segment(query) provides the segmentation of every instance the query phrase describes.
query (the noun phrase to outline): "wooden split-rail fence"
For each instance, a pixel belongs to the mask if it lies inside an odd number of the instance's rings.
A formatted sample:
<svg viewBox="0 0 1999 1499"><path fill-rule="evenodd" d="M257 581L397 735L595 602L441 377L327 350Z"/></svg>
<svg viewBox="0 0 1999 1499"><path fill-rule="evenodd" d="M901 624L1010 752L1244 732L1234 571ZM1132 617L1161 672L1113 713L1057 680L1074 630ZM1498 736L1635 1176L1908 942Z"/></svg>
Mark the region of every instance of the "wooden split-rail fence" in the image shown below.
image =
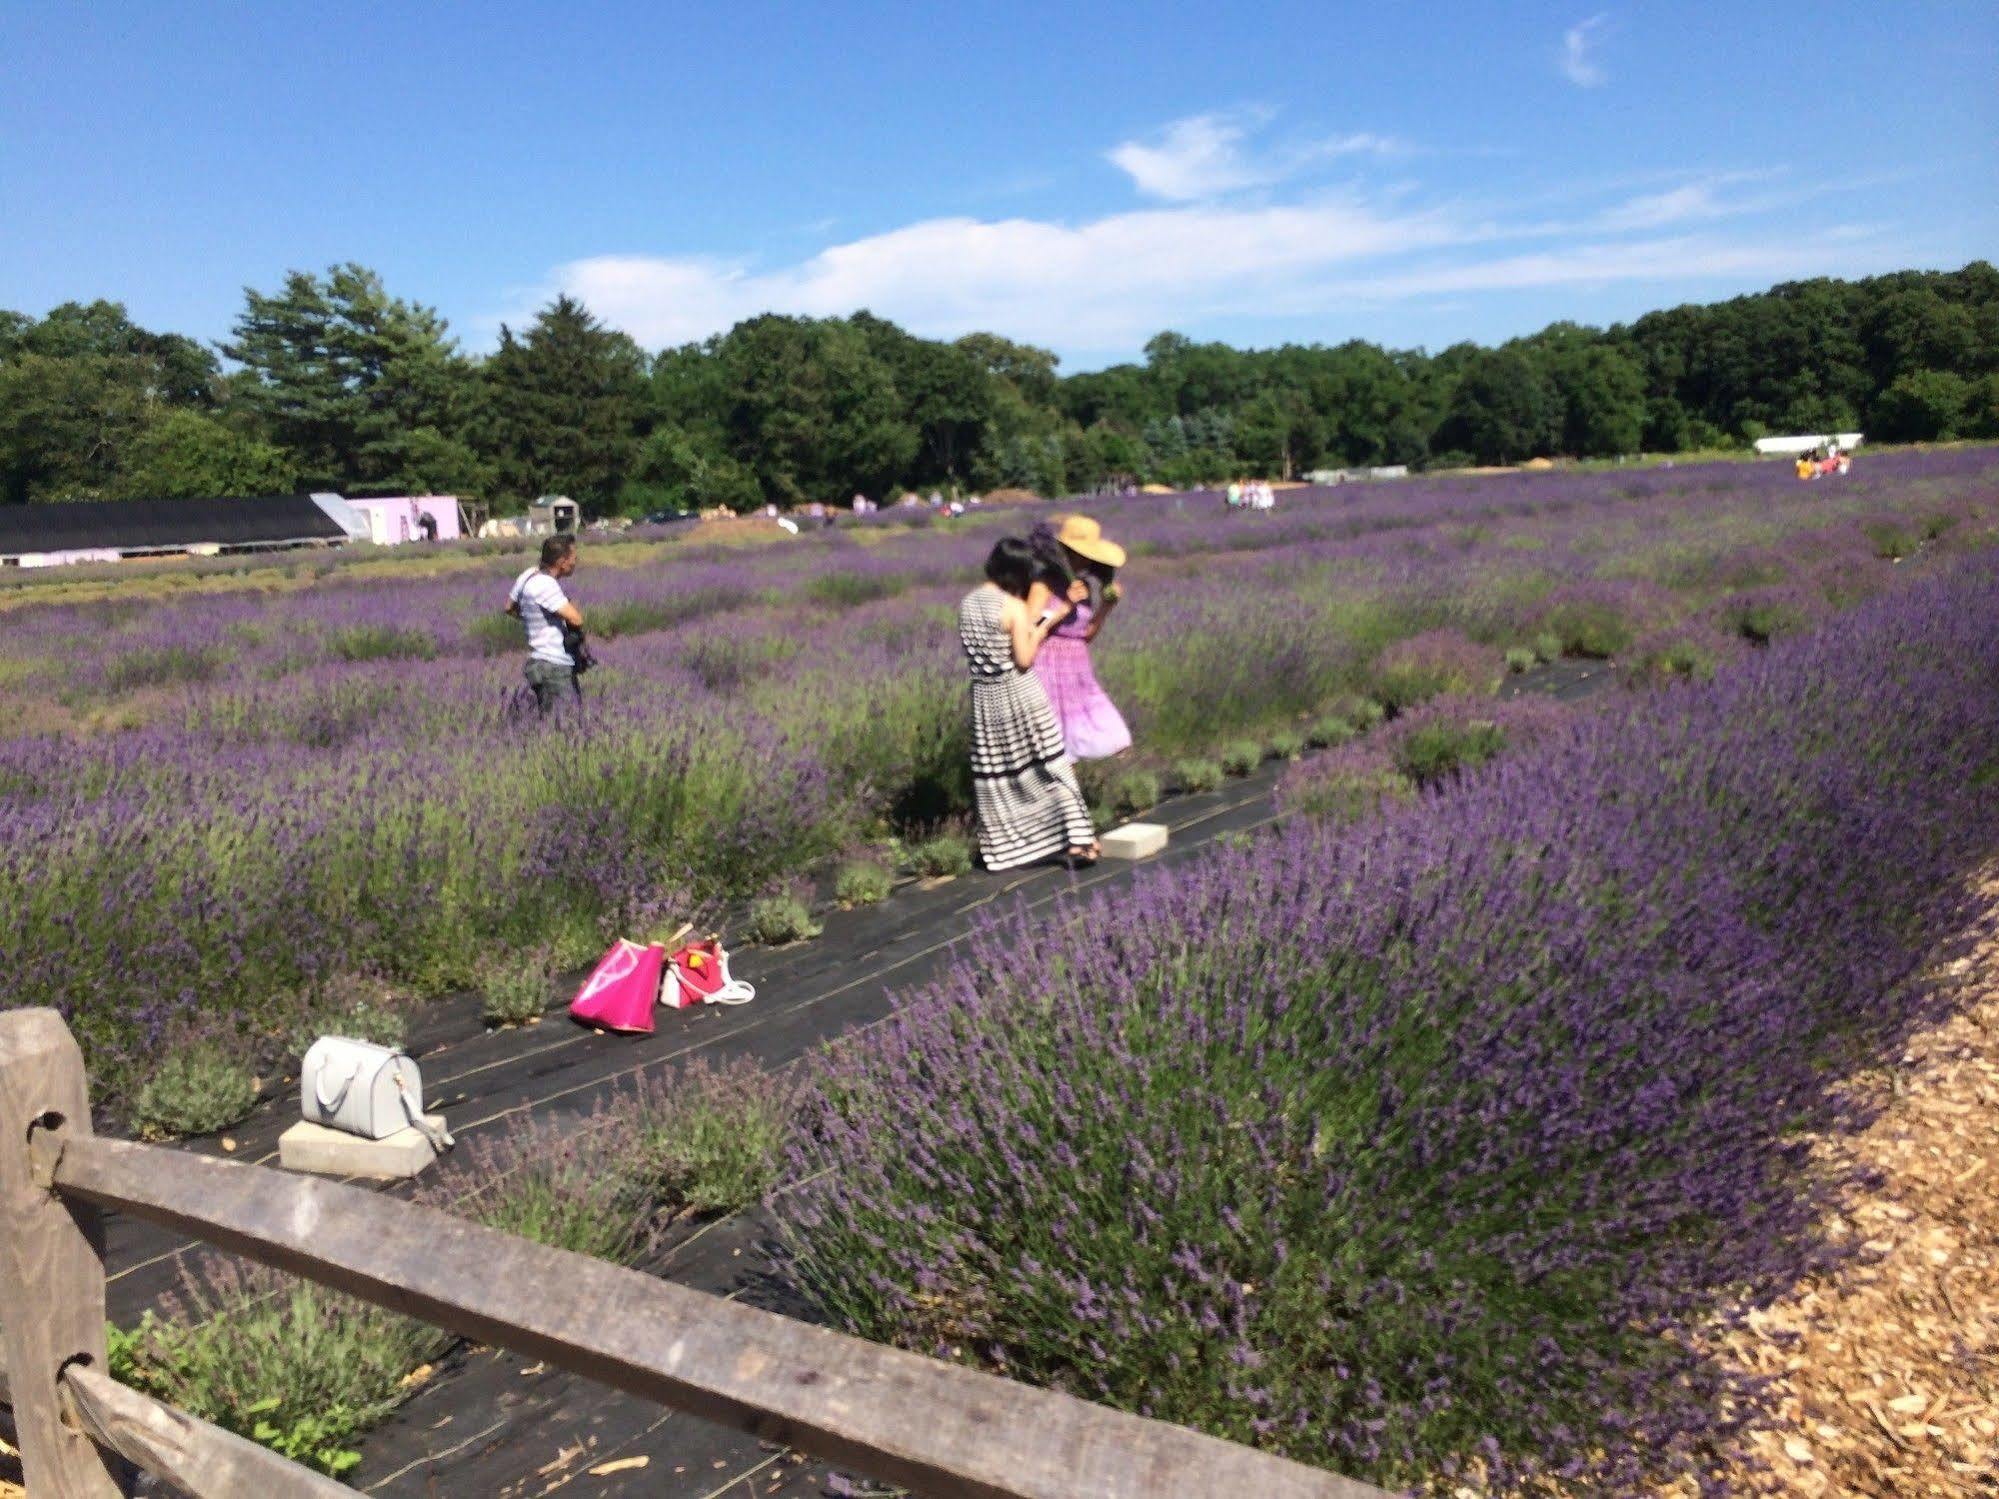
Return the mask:
<svg viewBox="0 0 1999 1499"><path fill-rule="evenodd" d="M97 1499L127 1493L136 1468L201 1499L279 1499L352 1493L342 1485L114 1380L107 1373L102 1209L115 1209L415 1318L926 1495L1002 1499L1146 1499L1165 1494L1273 1499L1361 1499L1383 1491L1227 1441L827 1330L563 1250L546 1247L367 1189L93 1135L82 1053L56 1011L27 1008L0 1014L0 1347L30 1499Z"/></svg>

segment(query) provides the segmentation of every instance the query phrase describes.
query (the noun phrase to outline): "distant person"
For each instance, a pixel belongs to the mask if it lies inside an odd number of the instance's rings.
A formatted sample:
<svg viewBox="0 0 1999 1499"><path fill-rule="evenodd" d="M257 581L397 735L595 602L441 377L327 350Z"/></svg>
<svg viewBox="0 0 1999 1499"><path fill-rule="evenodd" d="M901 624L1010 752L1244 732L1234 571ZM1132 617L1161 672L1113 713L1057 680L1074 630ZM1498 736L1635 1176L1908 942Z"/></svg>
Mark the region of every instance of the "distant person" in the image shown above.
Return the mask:
<svg viewBox="0 0 1999 1499"><path fill-rule="evenodd" d="M852 498L851 509L853 514L860 515L867 513L868 501L865 495L857 492Z"/></svg>
<svg viewBox="0 0 1999 1499"><path fill-rule="evenodd" d="M1071 611L1066 599L1052 595L1036 575L1041 565L1031 544L1014 536L997 541L985 562L986 581L963 598L958 611L959 638L971 672L971 764L982 863L989 870L1004 870L1064 854L1074 861L1094 861L1100 852L1090 815L1044 687L1032 669L1038 653L1053 628Z"/></svg>
<svg viewBox="0 0 1999 1499"><path fill-rule="evenodd" d="M1051 546L1058 551L1071 578L1064 592L1072 611L1054 627L1035 658L1034 669L1048 696L1071 757L1079 761L1112 757L1131 747L1132 737L1126 722L1095 676L1089 649L1122 595L1114 575L1127 559L1123 548L1103 538L1099 524L1086 516L1060 516L1059 526L1038 525L1031 539L1039 550Z"/></svg>
<svg viewBox="0 0 1999 1499"><path fill-rule="evenodd" d="M418 526L424 541L428 543L434 543L438 536L438 523L433 515L426 510L418 513Z"/></svg>
<svg viewBox="0 0 1999 1499"><path fill-rule="evenodd" d="M1229 483L1225 492L1225 501L1228 509L1233 510L1240 507L1243 497L1243 487L1240 481L1232 479Z"/></svg>
<svg viewBox="0 0 1999 1499"><path fill-rule="evenodd" d="M575 538L569 534L556 534L542 540L539 565L523 572L513 583L505 613L523 620L529 654L524 674L534 696L538 714L546 716L562 699L565 687L572 698L580 702L579 663L571 648L571 640L580 643L584 620L581 610L567 598L561 582L574 572L577 563Z"/></svg>
<svg viewBox="0 0 1999 1499"><path fill-rule="evenodd" d="M1810 480L1816 477L1817 467L1812 455L1808 452L1801 452L1796 461L1795 469L1797 478L1801 480Z"/></svg>

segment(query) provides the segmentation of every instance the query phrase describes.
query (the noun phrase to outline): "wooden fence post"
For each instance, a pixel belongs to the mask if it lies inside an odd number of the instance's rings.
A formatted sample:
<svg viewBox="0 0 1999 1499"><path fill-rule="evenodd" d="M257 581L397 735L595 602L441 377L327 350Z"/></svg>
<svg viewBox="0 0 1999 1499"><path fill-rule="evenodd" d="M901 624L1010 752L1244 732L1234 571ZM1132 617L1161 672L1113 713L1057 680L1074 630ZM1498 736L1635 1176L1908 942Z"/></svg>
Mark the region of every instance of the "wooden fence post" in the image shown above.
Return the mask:
<svg viewBox="0 0 1999 1499"><path fill-rule="evenodd" d="M46 1170L36 1167L52 1139L91 1132L86 1075L80 1049L59 1015L52 1009L22 1009L0 1014L0 1324L26 1488L37 1499L105 1499L125 1493L123 1462L65 1421L58 1382L65 1366L80 1361L102 1371L106 1366L104 1243L98 1210L86 1204L69 1205L50 1188Z"/></svg>

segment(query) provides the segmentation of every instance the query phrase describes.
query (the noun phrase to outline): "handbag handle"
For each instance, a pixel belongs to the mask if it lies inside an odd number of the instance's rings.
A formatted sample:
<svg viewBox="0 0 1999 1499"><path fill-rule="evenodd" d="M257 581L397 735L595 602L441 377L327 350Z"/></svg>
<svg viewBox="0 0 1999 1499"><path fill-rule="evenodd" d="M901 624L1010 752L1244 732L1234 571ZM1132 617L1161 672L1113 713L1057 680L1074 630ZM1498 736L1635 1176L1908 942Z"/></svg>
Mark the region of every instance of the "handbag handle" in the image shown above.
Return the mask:
<svg viewBox="0 0 1999 1499"><path fill-rule="evenodd" d="M326 1090L327 1068L323 1066L315 1077L313 1086L315 1098L324 1114L332 1115L338 1112L360 1071L361 1063L357 1060L334 1096L329 1100Z"/></svg>

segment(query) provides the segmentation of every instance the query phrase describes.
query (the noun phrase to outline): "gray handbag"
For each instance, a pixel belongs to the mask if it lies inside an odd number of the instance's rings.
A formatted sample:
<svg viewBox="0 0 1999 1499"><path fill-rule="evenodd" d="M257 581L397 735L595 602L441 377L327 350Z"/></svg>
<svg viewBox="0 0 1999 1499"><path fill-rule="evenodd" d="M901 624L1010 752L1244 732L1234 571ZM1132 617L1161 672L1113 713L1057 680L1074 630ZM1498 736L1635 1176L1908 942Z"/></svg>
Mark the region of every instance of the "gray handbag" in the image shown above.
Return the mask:
<svg viewBox="0 0 1999 1499"><path fill-rule="evenodd" d="M424 1116L420 1072L412 1057L391 1048L350 1038L325 1035L314 1042L305 1057L301 1073L302 1113L308 1122L379 1141L408 1127L415 1127L439 1153L454 1144L449 1132L432 1125Z"/></svg>

